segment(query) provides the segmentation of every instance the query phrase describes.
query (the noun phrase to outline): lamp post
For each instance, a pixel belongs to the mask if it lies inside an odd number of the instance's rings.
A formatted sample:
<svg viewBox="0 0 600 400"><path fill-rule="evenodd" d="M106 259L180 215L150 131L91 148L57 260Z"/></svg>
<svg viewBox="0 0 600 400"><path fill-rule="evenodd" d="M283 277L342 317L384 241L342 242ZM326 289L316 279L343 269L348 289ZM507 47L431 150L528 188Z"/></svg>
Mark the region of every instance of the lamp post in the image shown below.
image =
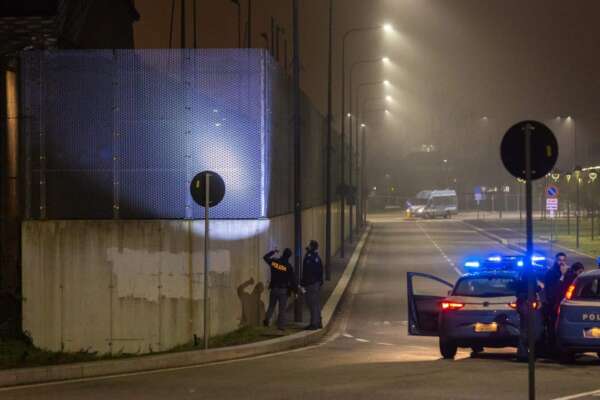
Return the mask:
<svg viewBox="0 0 600 400"><path fill-rule="evenodd" d="M238 31L238 47L241 48L242 46L241 27L241 7L240 0L231 0L231 2L235 4L237 8Z"/></svg>
<svg viewBox="0 0 600 400"><path fill-rule="evenodd" d="M361 172L361 220L363 225L366 224L367 205L366 200L366 196L368 192L368 187L366 179L367 151L366 130L367 126L365 122L364 117L368 111L377 112L375 111L384 112L389 115L389 110L386 108L379 108L368 110L366 110L366 105L371 101L382 101L383 99L370 98L364 101L358 111L358 119L361 121L360 125L362 136L362 153L360 170Z"/></svg>
<svg viewBox="0 0 600 400"><path fill-rule="evenodd" d="M576 165L574 173L576 188L576 248L579 248L580 244L580 192L581 176L581 172L582 168Z"/></svg>
<svg viewBox="0 0 600 400"><path fill-rule="evenodd" d="M331 272L330 268L331 258L331 233L332 223L331 200L331 180L331 166L332 144L332 56L333 19L333 0L329 0L328 56L328 77L327 110L327 137L326 160L326 207L325 258L325 270L326 280L331 280ZM287 64L285 68L287 71ZM286 49L283 50L287 53Z"/></svg>
<svg viewBox="0 0 600 400"><path fill-rule="evenodd" d="M342 39L342 51L341 74L342 83L341 88L341 155L341 187L343 192L341 197L340 216L340 255L343 259L345 255L344 247L345 237L345 155L345 124L346 124L344 116L346 115L345 105L346 75L345 63L346 59L345 54L347 41L350 36L357 33L372 31L383 29L387 31L394 29L389 25L382 26L370 26L359 28L354 28L345 32Z"/></svg>
<svg viewBox="0 0 600 400"><path fill-rule="evenodd" d="M293 121L294 165L294 259L295 273L298 282L301 276L302 256L302 206L301 163L301 120L300 85L300 50L299 46L300 42L299 35L299 0L293 0L292 5L293 35ZM295 302L294 312L295 322L302 322L302 302L299 296Z"/></svg>
<svg viewBox="0 0 600 400"><path fill-rule="evenodd" d="M352 116L350 118L349 133L349 186L352 187L353 183L353 173L356 169L355 162L358 163L358 129L354 129L355 133L355 137L353 140L353 125ZM354 95L353 84L354 74L357 67L364 65L382 62L388 58L384 57L383 58L365 59L356 61L351 65L350 72L350 80L349 85L350 89L349 106L350 114L352 115L353 109L353 99ZM356 215L356 221L358 226L359 216L359 208L357 204L357 198L353 199L355 204L349 203L349 239L352 243L354 230L353 221L353 208L355 205ZM353 157L353 147L357 148ZM355 123L358 123L358 119L354 117ZM352 145L354 141L355 146Z"/></svg>
<svg viewBox="0 0 600 400"><path fill-rule="evenodd" d="M252 0L248 0L247 9L247 48L251 48L252 46Z"/></svg>
<svg viewBox="0 0 600 400"><path fill-rule="evenodd" d="M372 86L388 85L391 83L387 80L380 81L364 82L358 85L356 92L357 99L360 99L361 89ZM366 223L366 219L364 214L366 211L366 203L361 200L361 207L357 207L357 227L359 223L362 228ZM361 167L361 182L364 182L365 177L364 170L366 165L365 160L367 159L363 156L360 163ZM363 140L361 141L362 155L366 150L364 136L364 132L362 132L363 136ZM359 191L360 196L358 197L361 199L366 195L367 191ZM357 133L358 131L358 122L359 118L355 118L356 128ZM358 175L358 155L357 157L357 177ZM357 184L357 189L365 185ZM359 115L359 112L357 111L356 115ZM366 129L366 127L361 127L362 129ZM358 146L358 138L357 140L357 148ZM355 111L351 109L351 112Z"/></svg>

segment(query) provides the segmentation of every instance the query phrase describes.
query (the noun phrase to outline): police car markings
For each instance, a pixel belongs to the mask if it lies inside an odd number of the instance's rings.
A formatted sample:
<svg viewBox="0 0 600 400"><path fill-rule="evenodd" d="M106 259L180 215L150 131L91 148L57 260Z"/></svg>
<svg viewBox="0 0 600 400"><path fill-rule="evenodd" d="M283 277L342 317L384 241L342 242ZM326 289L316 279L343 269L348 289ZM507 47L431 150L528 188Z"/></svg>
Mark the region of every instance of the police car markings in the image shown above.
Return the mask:
<svg viewBox="0 0 600 400"><path fill-rule="evenodd" d="M449 263L450 266L454 268L454 270L458 275L462 275L462 272L458 269L454 263L446 254L430 235L426 232L424 228L418 223L416 224L423 233L432 243L441 254L445 260Z"/></svg>

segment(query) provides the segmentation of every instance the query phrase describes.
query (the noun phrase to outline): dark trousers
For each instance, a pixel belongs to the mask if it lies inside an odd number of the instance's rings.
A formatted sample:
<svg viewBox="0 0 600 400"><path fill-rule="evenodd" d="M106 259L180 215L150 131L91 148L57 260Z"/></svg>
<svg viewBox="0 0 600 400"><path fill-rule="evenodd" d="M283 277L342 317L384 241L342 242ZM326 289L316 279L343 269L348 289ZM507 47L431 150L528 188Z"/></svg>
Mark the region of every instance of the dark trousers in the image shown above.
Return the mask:
<svg viewBox="0 0 600 400"><path fill-rule="evenodd" d="M528 308L526 302L518 302L517 310L519 315L519 332L520 332L518 345L517 350L517 358L526 360L528 356L528 350L529 346L528 339L529 338L528 331L528 317L529 313Z"/></svg>
<svg viewBox="0 0 600 400"><path fill-rule="evenodd" d="M314 327L321 328L322 326L321 313L320 290L321 286L320 282L316 282L305 287L306 291L305 296L305 300L310 313L310 325Z"/></svg>
<svg viewBox="0 0 600 400"><path fill-rule="evenodd" d="M285 311L287 306L288 294L288 288L272 288L270 291L269 300L269 304L268 309L266 313L265 320L269 322L275 310L275 307L278 303L278 310L277 327L280 329L284 329L286 321L285 318Z"/></svg>

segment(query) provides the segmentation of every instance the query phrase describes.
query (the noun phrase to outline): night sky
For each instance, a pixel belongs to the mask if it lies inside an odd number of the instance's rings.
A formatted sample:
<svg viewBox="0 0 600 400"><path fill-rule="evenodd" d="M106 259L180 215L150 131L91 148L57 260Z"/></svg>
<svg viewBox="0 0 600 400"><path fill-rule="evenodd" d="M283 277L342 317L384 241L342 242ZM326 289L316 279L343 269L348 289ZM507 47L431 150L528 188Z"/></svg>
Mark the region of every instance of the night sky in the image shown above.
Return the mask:
<svg viewBox="0 0 600 400"><path fill-rule="evenodd" d="M371 154L379 159L370 173L375 177L386 171L395 174L405 167L406 156L426 144L434 146L437 159L447 159L457 175L474 163L482 168L475 179L492 180L500 174L503 180L510 179L501 170L498 149L502 134L516 121L532 118L545 122L557 135L561 151L558 166L563 170L572 168L575 163L586 165L598 161L600 148L598 105L600 58L600 25L596 22L600 11L600 2L593 0L562 1L546 0L334 0L334 112L338 127L340 114L341 38L347 29L390 23L394 25L395 32L374 31L351 36L347 48L347 66L358 60L389 56L390 64L370 64L359 67L354 76L357 83L389 79L391 87L373 85L365 88L362 98L377 99L389 94L394 97L391 104L375 101L369 103L374 108L388 107L390 114L371 112L368 116ZM302 87L322 113L326 113L327 97L327 22L328 0L300 0ZM198 0L198 47L237 47L237 6L229 0ZM170 0L135 0L142 19L135 26L135 47L169 47ZM253 0L253 47L265 47L261 32L269 34L271 15L284 29L291 55L291 0ZM173 47L180 47L179 24L179 0L177 0ZM189 12L188 47L192 45L192 1L187 2ZM243 24L245 21L247 0L241 0ZM572 148L575 131L577 136L577 152Z"/></svg>

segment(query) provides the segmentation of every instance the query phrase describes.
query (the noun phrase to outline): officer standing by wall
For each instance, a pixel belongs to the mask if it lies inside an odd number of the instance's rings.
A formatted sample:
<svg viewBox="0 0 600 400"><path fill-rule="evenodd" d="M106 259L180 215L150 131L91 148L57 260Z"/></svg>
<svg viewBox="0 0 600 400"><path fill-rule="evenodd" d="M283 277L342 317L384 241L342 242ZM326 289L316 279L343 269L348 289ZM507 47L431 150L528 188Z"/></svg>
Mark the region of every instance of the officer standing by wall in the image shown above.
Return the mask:
<svg viewBox="0 0 600 400"><path fill-rule="evenodd" d="M270 286L269 305L263 322L264 326L269 326L271 318L275 310L275 307L278 303L278 311L277 326L279 330L284 330L286 322L285 314L287 303L289 290L296 292L298 291L298 287L293 269L289 261L292 251L287 247L280 258L272 258L279 250L273 250L264 255L263 259L269 265L271 273Z"/></svg>
<svg viewBox="0 0 600 400"><path fill-rule="evenodd" d="M311 330L322 329L320 291L323 284L323 267L322 262L318 253L318 249L319 245L317 241L311 240L308 246L304 257L301 284L306 291L305 296L306 303L310 312L310 324L304 329Z"/></svg>

